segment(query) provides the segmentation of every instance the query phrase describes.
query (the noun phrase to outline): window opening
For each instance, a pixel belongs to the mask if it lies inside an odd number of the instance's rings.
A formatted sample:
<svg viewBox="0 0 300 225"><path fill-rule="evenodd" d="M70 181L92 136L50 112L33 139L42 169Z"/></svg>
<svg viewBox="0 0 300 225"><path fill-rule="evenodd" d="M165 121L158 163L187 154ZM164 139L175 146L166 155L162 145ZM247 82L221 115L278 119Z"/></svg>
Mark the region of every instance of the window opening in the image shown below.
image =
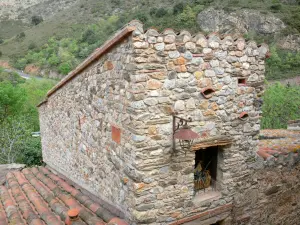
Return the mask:
<svg viewBox="0 0 300 225"><path fill-rule="evenodd" d="M238 78L238 84L239 86L243 86L246 85L246 79L244 78Z"/></svg>
<svg viewBox="0 0 300 225"><path fill-rule="evenodd" d="M194 186L195 192L202 190L209 189L216 190L217 174L217 166L218 150L218 146L212 146L214 147L209 147L205 149L197 150L195 153L195 159L194 180Z"/></svg>

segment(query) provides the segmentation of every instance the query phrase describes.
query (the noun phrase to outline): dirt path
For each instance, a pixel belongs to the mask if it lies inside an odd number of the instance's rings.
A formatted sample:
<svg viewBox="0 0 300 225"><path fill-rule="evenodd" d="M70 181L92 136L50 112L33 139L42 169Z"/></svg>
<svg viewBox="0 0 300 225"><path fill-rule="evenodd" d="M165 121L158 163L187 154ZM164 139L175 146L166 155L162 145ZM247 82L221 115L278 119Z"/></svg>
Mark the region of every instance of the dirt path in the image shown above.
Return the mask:
<svg viewBox="0 0 300 225"><path fill-rule="evenodd" d="M297 77L286 79L281 80L277 80L267 81L271 84L276 82L280 82L281 84L285 84L285 85L289 83L289 84L294 85L299 85L300 87L300 76L297 76Z"/></svg>

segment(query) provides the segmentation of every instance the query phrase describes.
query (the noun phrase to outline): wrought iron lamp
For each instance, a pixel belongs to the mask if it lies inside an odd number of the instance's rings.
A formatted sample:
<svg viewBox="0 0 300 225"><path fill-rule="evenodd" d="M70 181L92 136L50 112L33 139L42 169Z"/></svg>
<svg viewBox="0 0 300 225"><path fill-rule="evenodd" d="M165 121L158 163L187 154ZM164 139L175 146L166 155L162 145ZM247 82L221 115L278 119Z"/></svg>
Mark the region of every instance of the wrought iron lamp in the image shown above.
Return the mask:
<svg viewBox="0 0 300 225"><path fill-rule="evenodd" d="M178 140L182 150L186 151L190 149L193 143L194 139L196 139L200 137L198 134L191 130L189 126L188 127L188 122L190 122L193 120L190 118L186 119L179 117L174 114L173 115L173 150L175 153L176 149L176 140ZM176 119L180 121L177 122Z"/></svg>

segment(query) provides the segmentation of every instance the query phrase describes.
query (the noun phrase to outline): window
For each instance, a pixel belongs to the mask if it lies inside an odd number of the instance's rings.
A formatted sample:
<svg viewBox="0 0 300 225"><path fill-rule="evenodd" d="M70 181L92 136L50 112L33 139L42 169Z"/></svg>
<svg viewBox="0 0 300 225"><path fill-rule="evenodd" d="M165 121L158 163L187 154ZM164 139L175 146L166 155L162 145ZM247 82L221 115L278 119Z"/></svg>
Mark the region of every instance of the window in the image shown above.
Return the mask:
<svg viewBox="0 0 300 225"><path fill-rule="evenodd" d="M217 176L217 170L218 150L218 146L212 146L214 147L209 147L205 149L201 149L196 151L195 154L195 160L194 181L194 186L195 192L199 192L198 191L207 189L212 190L216 190Z"/></svg>
<svg viewBox="0 0 300 225"><path fill-rule="evenodd" d="M245 86L246 84L246 79L244 78L238 78L238 85L241 86Z"/></svg>

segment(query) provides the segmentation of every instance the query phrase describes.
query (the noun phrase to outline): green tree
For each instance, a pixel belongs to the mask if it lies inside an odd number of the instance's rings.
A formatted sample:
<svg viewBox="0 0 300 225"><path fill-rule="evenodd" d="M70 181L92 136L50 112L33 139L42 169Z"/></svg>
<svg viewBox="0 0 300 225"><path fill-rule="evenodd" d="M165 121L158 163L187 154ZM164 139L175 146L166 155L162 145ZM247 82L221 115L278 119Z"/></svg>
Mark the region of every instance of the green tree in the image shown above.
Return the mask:
<svg viewBox="0 0 300 225"><path fill-rule="evenodd" d="M18 59L14 64L14 67L20 70L23 70L26 66L28 62L26 58L22 58Z"/></svg>
<svg viewBox="0 0 300 225"><path fill-rule="evenodd" d="M26 123L24 118L11 118L1 122L0 131L0 162L8 164L15 163L22 153L21 150L29 137L30 137L30 132L27 128Z"/></svg>
<svg viewBox="0 0 300 225"><path fill-rule="evenodd" d="M65 75L66 75L71 71L71 67L69 63L65 62L61 64L60 64L59 68L59 72Z"/></svg>
<svg viewBox="0 0 300 225"><path fill-rule="evenodd" d="M26 93L24 89L17 86L13 86L10 82L6 81L0 83L0 122L2 122L9 117L14 116L15 116L21 113L24 108L25 103L26 99Z"/></svg>
<svg viewBox="0 0 300 225"><path fill-rule="evenodd" d="M289 120L299 119L300 115L300 86L292 86L290 85L286 86L279 83L276 83L267 87L263 99L264 101L262 109L263 113L263 117L261 123L263 129L269 128L270 129L286 128L288 119Z"/></svg>
<svg viewBox="0 0 300 225"><path fill-rule="evenodd" d="M159 18L163 17L168 14L168 11L164 8L160 8L156 11L155 16Z"/></svg>
<svg viewBox="0 0 300 225"><path fill-rule="evenodd" d="M181 3L176 3L178 4L174 5L173 10L173 14L176 15L183 12L184 8L184 3L183 2L179 2Z"/></svg>
<svg viewBox="0 0 300 225"><path fill-rule="evenodd" d="M25 79L19 76L20 75L14 72L7 72L3 70L2 72L0 69L0 82L7 81L11 83L12 85L16 86L17 84L24 83L25 81Z"/></svg>
<svg viewBox="0 0 300 225"><path fill-rule="evenodd" d="M33 49L37 48L36 44L32 42L31 42L28 47L29 50L33 50Z"/></svg>
<svg viewBox="0 0 300 225"><path fill-rule="evenodd" d="M88 44L92 44L96 42L97 40L97 36L94 30L90 29L88 29L83 33L81 41L83 42L87 42Z"/></svg>
<svg viewBox="0 0 300 225"><path fill-rule="evenodd" d="M29 137L24 143L23 148L21 145L21 153L17 159L17 162L20 163L25 164L28 166L32 166L41 165L42 163L42 159L41 142L41 138L39 137Z"/></svg>
<svg viewBox="0 0 300 225"><path fill-rule="evenodd" d="M48 58L48 63L52 66L57 66L60 62L59 58L54 54L53 53L49 59Z"/></svg>
<svg viewBox="0 0 300 225"><path fill-rule="evenodd" d="M27 95L26 102L26 106L24 109L24 114L26 114L27 120L30 124L30 128L34 131L38 131L39 129L39 123L38 112L36 106L39 103L44 99L46 95L48 90L49 90L54 86L56 82L52 80L42 79L43 80L34 79L30 79L20 86L25 90L26 97Z"/></svg>

